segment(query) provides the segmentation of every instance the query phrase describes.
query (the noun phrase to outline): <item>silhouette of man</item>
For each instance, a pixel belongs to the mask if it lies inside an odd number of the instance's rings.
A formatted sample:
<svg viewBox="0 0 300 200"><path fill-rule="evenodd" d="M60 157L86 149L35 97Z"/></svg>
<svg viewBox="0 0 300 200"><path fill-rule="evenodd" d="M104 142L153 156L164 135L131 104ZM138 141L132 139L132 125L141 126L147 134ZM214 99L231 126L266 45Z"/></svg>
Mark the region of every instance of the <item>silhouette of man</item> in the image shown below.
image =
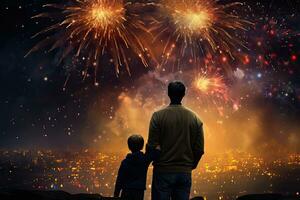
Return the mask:
<svg viewBox="0 0 300 200"><path fill-rule="evenodd" d="M204 144L203 125L201 121L195 113L182 105L181 102L185 94L185 87L183 83L179 81L175 81L168 84L168 95L171 101L169 106L154 113L152 116L150 123L148 141L148 146L153 147L160 146L161 152L157 161L153 162L154 169L153 169L152 192L152 200L188 200L189 198L191 185L191 171L196 168L204 152Z"/></svg>

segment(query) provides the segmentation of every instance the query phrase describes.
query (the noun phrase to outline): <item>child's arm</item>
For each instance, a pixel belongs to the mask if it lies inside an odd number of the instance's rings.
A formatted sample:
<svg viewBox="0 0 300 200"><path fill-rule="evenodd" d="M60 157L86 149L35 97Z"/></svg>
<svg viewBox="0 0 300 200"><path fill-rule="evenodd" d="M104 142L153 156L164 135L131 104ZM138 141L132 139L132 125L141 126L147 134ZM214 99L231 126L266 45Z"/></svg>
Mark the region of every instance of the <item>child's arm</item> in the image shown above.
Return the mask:
<svg viewBox="0 0 300 200"><path fill-rule="evenodd" d="M123 162L122 162L120 167L118 171L117 179L116 180L114 193L114 197L119 197L120 195L121 189L122 191L123 183L124 169Z"/></svg>
<svg viewBox="0 0 300 200"><path fill-rule="evenodd" d="M146 156L149 163L149 164L153 161L157 161L160 155L161 150L160 145L159 145L154 148L148 145L146 147Z"/></svg>

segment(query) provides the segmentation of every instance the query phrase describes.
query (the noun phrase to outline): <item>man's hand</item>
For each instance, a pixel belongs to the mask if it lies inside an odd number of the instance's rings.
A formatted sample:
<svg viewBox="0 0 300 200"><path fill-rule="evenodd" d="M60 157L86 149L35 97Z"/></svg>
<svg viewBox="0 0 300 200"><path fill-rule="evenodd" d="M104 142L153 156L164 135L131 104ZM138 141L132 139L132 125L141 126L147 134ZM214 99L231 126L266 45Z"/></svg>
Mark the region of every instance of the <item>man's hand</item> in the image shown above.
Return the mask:
<svg viewBox="0 0 300 200"><path fill-rule="evenodd" d="M115 191L114 193L114 197L118 198L120 195L120 191Z"/></svg>
<svg viewBox="0 0 300 200"><path fill-rule="evenodd" d="M153 161L157 161L159 158L161 151L160 145L156 146L157 147L152 147L147 144L146 147L146 154L149 159L150 162L148 163L151 164L149 163Z"/></svg>
<svg viewBox="0 0 300 200"><path fill-rule="evenodd" d="M195 157L194 161L192 169L193 169L193 170L197 168L198 164L202 157L203 153L197 155L195 156L194 154L194 159Z"/></svg>

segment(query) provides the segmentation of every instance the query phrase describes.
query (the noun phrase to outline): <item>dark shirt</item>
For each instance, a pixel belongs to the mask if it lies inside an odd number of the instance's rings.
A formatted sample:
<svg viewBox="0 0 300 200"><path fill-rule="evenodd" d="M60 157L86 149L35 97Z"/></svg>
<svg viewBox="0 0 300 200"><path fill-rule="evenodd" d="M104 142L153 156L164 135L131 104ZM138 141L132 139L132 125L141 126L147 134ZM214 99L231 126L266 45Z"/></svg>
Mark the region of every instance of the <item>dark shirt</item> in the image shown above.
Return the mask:
<svg viewBox="0 0 300 200"><path fill-rule="evenodd" d="M159 153L158 150L151 150L150 152L148 149L146 154L140 151L132 153L127 154L126 158L123 160L120 166L116 182L114 196L117 197L120 195L120 191L123 190L145 190L146 188L147 171L150 164L153 160L157 158Z"/></svg>

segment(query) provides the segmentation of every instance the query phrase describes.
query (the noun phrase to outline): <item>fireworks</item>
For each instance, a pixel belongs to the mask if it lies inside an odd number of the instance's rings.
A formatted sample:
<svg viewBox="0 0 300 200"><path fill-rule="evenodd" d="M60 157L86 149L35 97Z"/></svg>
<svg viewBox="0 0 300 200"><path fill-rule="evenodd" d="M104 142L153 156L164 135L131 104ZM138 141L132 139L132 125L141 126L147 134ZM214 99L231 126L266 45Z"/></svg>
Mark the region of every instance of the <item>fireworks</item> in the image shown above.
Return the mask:
<svg viewBox="0 0 300 200"><path fill-rule="evenodd" d="M199 74L195 76L193 81L191 83L191 88L193 92L192 93L197 100L197 105L201 105L202 108L205 107L212 111L216 110L220 116L224 116L225 108L231 109L231 106L234 111L238 110L240 106L238 102L231 97L230 90L223 76L217 71L213 71L206 69L207 70L202 70Z"/></svg>
<svg viewBox="0 0 300 200"><path fill-rule="evenodd" d="M215 74L217 75L211 75L211 76L204 74L205 75L199 74L195 79L193 83L194 88L198 90L201 94L208 95L214 95L219 98L223 99L226 101L228 101L228 88L226 85L222 76Z"/></svg>
<svg viewBox="0 0 300 200"><path fill-rule="evenodd" d="M82 62L84 59L86 69L83 73L84 76L88 75L87 70L90 66L95 68L94 72L97 73L98 65L106 63L104 59L109 60L114 64L117 75L121 66L125 66L130 75L130 51L140 59L144 66L148 66L147 56L153 57L150 49L146 47L145 43L142 38L142 33L148 33L143 21L138 18L137 9L134 9L136 4L129 2L126 3L121 0L73 0L69 3L65 4L47 4L43 6L50 11L39 14L32 18L48 18L55 23L33 36L33 38L40 37L44 38L31 49L26 56L33 52L45 48L49 48L49 51L60 50L59 64L71 55L73 56L73 60ZM201 55L219 52L227 53L231 55L231 51L238 45L243 45L240 38L236 37L236 32L240 30L246 30L246 25L250 24L249 22L240 18L233 11L241 3L232 3L224 5L220 5L214 0L205 1L203 0L163 0L161 4L156 4L161 8L158 16L163 15L162 20L156 20L150 24L150 30L155 31L155 40L163 34L167 34L168 39L163 48L163 57L168 59L175 48L180 50L178 58L183 59L187 52L192 59L197 59ZM112 59L107 59L107 54ZM75 66L73 62L71 66ZM98 84L96 80L94 84Z"/></svg>
<svg viewBox="0 0 300 200"><path fill-rule="evenodd" d="M47 8L56 10L58 12L52 12L42 13L32 18L49 18L57 23L50 26L33 36L33 38L42 35L46 37L38 43L29 51L27 55L42 48L49 47L49 51L56 49L62 49L60 62L65 59L68 55L73 55L75 59L79 59L80 56L85 57L86 63L86 71L90 65L95 67L95 73L104 54L108 53L113 63L118 75L120 66L125 66L130 75L128 50L133 51L140 59L145 66L147 66L146 55L146 49L137 34L146 30L142 21L138 19L134 11L129 11L134 5L131 3L125 3L121 0L74 0L67 4L48 4L43 6ZM86 75L88 73L82 73Z"/></svg>
<svg viewBox="0 0 300 200"><path fill-rule="evenodd" d="M212 54L219 52L226 53L232 56L232 51L238 46L244 46L241 38L240 38L235 34L239 31L247 31L247 26L251 24L251 23L241 18L236 14L234 13L234 9L242 5L241 3L232 3L221 5L214 0L164 0L160 5L162 15L160 19L154 20L153 24L154 26L153 30L158 32L156 38L162 37L164 35L168 35L165 43L164 56L168 59L176 47L179 49L181 57L187 55L196 61L201 55Z"/></svg>
<svg viewBox="0 0 300 200"><path fill-rule="evenodd" d="M220 85L219 82L220 82L218 78L212 79L211 79L204 77L200 77L196 80L195 81L195 85L197 88L198 89L202 92L207 93L209 91L210 87L217 87L217 89Z"/></svg>

